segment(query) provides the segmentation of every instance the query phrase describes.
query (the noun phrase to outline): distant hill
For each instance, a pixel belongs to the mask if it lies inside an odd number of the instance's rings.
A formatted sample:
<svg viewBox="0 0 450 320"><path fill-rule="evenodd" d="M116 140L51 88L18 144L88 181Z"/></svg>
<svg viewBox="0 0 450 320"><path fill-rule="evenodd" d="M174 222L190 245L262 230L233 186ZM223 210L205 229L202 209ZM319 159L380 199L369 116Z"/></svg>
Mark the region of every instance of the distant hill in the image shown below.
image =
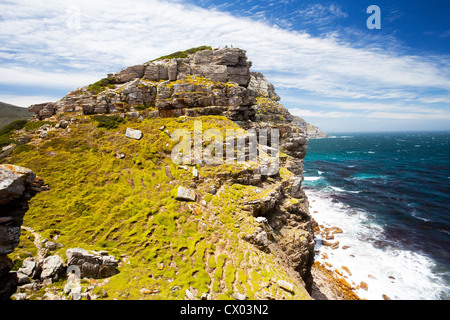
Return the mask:
<svg viewBox="0 0 450 320"><path fill-rule="evenodd" d="M27 120L29 119L34 115L28 111L27 108L24 108L5 103L1 102L0 103L0 129L7 125L8 124L16 120Z"/></svg>

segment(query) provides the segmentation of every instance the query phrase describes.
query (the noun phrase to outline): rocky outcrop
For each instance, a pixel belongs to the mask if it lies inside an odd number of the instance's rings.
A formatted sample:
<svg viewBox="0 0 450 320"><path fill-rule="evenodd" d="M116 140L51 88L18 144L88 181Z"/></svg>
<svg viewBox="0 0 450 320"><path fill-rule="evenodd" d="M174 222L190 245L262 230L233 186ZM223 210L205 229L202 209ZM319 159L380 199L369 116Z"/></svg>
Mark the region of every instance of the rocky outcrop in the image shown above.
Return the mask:
<svg viewBox="0 0 450 320"><path fill-rule="evenodd" d="M118 260L116 260L114 256L108 255L108 253L103 251L99 252L93 251L88 251L84 249L78 248L74 248L66 250L67 262L68 267L73 266L79 267L80 271L80 277L85 278L91 278L96 279L109 277L115 275L117 272L116 268L118 267Z"/></svg>
<svg viewBox="0 0 450 320"><path fill-rule="evenodd" d="M6 255L13 252L15 247L19 246L20 236L20 228L23 222L23 218L28 208L28 200L38 192L43 189L43 182L40 178L36 177L35 173L29 169L13 165L1 164L0 167L0 300L8 299L15 291L18 283L18 278L15 272L10 272L13 265L12 260Z"/></svg>
<svg viewBox="0 0 450 320"><path fill-rule="evenodd" d="M176 58L153 61L140 65L131 66L96 83L73 91L59 101L33 105L28 108L29 112L34 112L39 119L49 118L57 113L68 112L81 112L85 114L112 113L134 111L136 107L143 108L151 106L158 109L158 116L177 116L186 114L184 108L198 108L216 106L222 106L220 113L230 111L231 116L253 104L253 96L246 89L250 81L250 70L251 62L247 60L245 51L237 48L229 48L218 50L204 50L193 53L187 58ZM208 80L201 83L175 83L188 78ZM160 83L163 79L168 81Z"/></svg>
<svg viewBox="0 0 450 320"><path fill-rule="evenodd" d="M255 97L266 97L272 100L276 101L280 101L281 99L275 91L275 87L270 83L262 73L258 72L251 72L250 83L249 81L248 87L252 92Z"/></svg>
<svg viewBox="0 0 450 320"><path fill-rule="evenodd" d="M303 119L297 116L293 116L293 124L297 126L303 130L308 138L323 138L327 137L327 134L321 131L319 127L312 125L308 123Z"/></svg>
<svg viewBox="0 0 450 320"><path fill-rule="evenodd" d="M298 272L302 278L308 291L311 291L313 282L311 272L311 268L314 262L314 239L313 222L308 210L309 204L306 196L301 187L301 178L297 177L291 179L282 181L264 196L258 199L249 201L243 201L242 203L255 217L260 226L251 234L243 238L256 246L264 252L279 251L285 255L288 265Z"/></svg>

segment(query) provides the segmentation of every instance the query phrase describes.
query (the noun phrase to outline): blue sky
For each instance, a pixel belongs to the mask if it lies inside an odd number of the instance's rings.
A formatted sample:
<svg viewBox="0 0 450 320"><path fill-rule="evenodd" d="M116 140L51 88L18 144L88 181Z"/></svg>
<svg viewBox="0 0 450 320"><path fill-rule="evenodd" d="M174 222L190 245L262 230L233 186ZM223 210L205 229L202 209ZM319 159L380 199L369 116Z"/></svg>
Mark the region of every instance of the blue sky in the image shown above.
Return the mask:
<svg viewBox="0 0 450 320"><path fill-rule="evenodd" d="M293 113L329 132L358 131L450 130L450 20L447 16L450 11L450 0L410 1L349 0L331 1L273 1L157 0L137 1L75 0L68 2L52 0L34 1L24 0L0 1L0 101L23 106L48 101L56 101L72 90L93 82L124 67L141 63L175 51L201 45L221 46L228 44L247 50L247 55L253 63L252 70L264 73L281 97L281 103ZM381 11L381 29L369 30L365 24L370 15L365 12L369 5L378 5Z"/></svg>

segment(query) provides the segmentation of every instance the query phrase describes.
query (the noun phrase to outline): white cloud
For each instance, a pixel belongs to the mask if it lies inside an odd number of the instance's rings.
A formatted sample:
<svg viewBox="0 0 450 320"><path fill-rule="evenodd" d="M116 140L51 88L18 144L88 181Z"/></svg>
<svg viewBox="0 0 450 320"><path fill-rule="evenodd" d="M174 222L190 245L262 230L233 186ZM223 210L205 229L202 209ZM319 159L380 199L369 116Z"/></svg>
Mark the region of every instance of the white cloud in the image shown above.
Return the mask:
<svg viewBox="0 0 450 320"><path fill-rule="evenodd" d="M295 13L302 18L304 24L315 24L319 25L328 24L336 19L341 18L347 18L348 14L345 12L343 12L341 7L337 5L332 4L328 6L325 6L319 3L315 4L310 4L304 9L299 10Z"/></svg>
<svg viewBox="0 0 450 320"><path fill-rule="evenodd" d="M26 108L27 107L33 104L36 104L48 102L53 102L58 100L62 98L63 97L53 96L48 96L36 95L24 96L8 95L4 95L0 94L0 101L3 102L17 106Z"/></svg>
<svg viewBox="0 0 450 320"><path fill-rule="evenodd" d="M15 66L11 67L0 67L0 74L8 76L0 77L0 83L10 85L25 86L48 87L59 89L65 89L72 90L94 82L103 77L102 73L93 73L89 72L83 73L72 71L68 72L60 71L54 72L41 70L32 68L18 67Z"/></svg>
<svg viewBox="0 0 450 320"><path fill-rule="evenodd" d="M294 108L288 110L294 115L302 117L308 117L329 118L344 118L355 117L359 117L361 116L357 113L348 112L332 111L322 111L312 110L306 109Z"/></svg>

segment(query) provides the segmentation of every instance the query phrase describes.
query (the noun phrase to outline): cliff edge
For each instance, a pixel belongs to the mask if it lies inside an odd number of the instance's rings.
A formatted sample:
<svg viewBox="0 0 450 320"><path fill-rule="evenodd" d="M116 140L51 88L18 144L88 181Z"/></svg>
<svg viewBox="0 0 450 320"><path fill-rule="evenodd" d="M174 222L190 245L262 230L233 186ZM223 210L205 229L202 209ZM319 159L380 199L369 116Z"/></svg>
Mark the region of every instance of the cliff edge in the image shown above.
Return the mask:
<svg viewBox="0 0 450 320"><path fill-rule="evenodd" d="M73 246L80 252L96 252L117 257L117 273L112 273L102 280L91 279L81 292L90 299L310 299L314 280L311 271L314 260L314 231L307 198L302 188L303 159L306 154L308 138L304 130L293 122L294 118L280 103L274 88L262 74L251 72L245 51L237 48L215 49L201 47L126 68L95 83L72 91L59 101L29 106L36 117L30 124L12 134L12 139L18 136L27 136L27 142L14 147L1 161L26 166L45 179L51 188L38 194L31 201L23 224L33 233L25 238L15 257L18 265L35 252L32 239L38 237L54 244L36 260L49 257L69 263ZM37 292L46 291L58 279L44 282L38 279L31 280ZM36 299L43 296L18 287L27 299ZM70 298L56 286L52 298Z"/></svg>

